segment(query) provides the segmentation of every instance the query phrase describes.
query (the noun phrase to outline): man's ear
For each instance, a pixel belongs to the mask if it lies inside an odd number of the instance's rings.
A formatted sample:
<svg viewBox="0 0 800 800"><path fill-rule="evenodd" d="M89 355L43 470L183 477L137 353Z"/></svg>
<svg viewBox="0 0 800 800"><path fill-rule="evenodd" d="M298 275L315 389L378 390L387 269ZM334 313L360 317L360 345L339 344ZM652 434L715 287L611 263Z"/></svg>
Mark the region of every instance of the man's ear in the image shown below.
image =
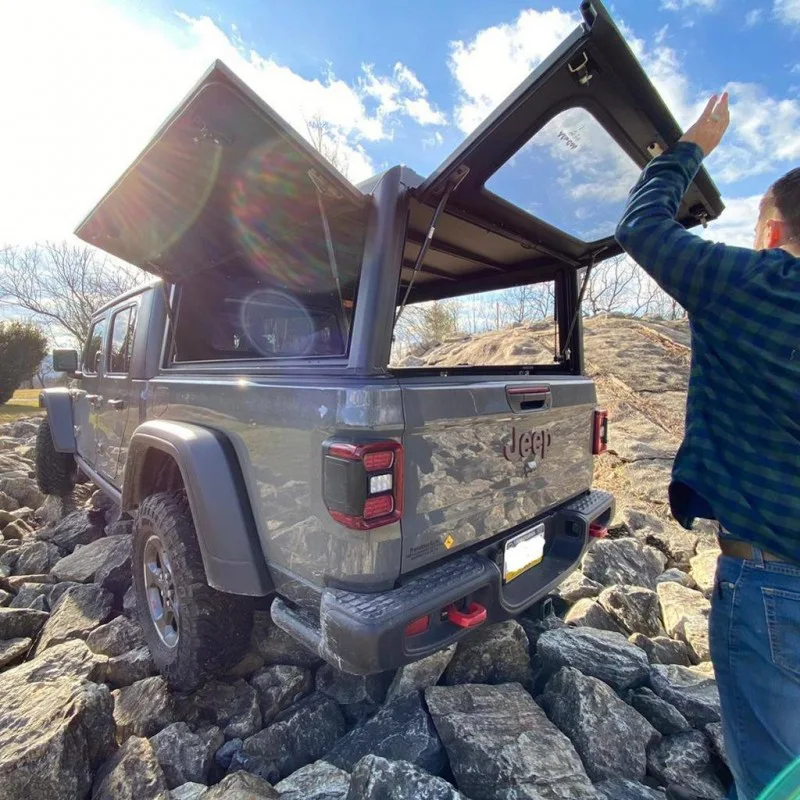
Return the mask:
<svg viewBox="0 0 800 800"><path fill-rule="evenodd" d="M773 218L766 221L765 226L765 241L766 249L771 249L780 248L784 242L784 226L783 221Z"/></svg>

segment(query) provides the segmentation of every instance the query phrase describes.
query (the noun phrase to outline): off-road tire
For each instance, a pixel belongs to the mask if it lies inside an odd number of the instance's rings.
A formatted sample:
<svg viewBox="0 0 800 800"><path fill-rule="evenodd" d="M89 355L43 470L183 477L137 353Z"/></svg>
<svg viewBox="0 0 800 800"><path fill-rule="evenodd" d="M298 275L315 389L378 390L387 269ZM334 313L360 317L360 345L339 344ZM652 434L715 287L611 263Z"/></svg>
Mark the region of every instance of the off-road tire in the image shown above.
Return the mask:
<svg viewBox="0 0 800 800"><path fill-rule="evenodd" d="M185 492L154 494L142 502L134 522L132 566L137 615L156 667L171 686L179 691L191 691L206 679L223 673L239 662L248 646L252 629L253 601L249 598L219 592L208 585L195 530ZM154 535L158 537L170 562L173 583L179 606L177 644L171 648L162 639L151 616L145 584L144 565L146 542Z"/></svg>
<svg viewBox="0 0 800 800"><path fill-rule="evenodd" d="M37 483L40 490L46 495L67 496L72 492L75 486L77 477L77 467L74 457L71 453L60 453L55 450L49 421L46 417L40 424L37 435L35 462Z"/></svg>

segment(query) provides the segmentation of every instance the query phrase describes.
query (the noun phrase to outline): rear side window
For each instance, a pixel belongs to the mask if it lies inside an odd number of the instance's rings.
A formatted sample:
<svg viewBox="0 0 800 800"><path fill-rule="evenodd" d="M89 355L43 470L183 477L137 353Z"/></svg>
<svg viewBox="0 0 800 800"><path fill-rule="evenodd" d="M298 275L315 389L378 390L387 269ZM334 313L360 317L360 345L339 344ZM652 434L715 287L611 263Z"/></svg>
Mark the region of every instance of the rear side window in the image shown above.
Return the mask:
<svg viewBox="0 0 800 800"><path fill-rule="evenodd" d="M94 322L90 330L84 351L83 364L83 371L88 374L97 374L104 346L107 320L104 318Z"/></svg>
<svg viewBox="0 0 800 800"><path fill-rule="evenodd" d="M118 374L126 374L129 370L136 320L136 306L130 306L115 313L112 319L111 345L107 365L108 372Z"/></svg>

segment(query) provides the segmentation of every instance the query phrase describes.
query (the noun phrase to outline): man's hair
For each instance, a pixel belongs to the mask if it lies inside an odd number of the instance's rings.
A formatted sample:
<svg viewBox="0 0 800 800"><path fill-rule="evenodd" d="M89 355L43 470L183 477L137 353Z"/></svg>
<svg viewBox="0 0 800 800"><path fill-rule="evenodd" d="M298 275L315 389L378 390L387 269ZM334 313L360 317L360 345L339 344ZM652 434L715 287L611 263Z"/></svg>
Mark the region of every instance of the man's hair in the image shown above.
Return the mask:
<svg viewBox="0 0 800 800"><path fill-rule="evenodd" d="M787 238L796 242L800 242L800 166L790 171L773 184L769 193L770 202L777 210L785 222L787 230Z"/></svg>

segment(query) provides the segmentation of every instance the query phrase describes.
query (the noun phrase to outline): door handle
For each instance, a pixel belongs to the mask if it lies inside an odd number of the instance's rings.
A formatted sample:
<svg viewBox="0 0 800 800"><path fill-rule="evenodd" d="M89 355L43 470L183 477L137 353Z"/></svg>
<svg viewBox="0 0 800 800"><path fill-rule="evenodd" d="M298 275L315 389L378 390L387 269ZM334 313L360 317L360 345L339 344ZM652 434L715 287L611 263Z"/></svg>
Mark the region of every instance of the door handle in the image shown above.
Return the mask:
<svg viewBox="0 0 800 800"><path fill-rule="evenodd" d="M100 399L100 396L95 394L86 394L85 397L86 401L91 405L97 404Z"/></svg>
<svg viewBox="0 0 800 800"><path fill-rule="evenodd" d="M107 405L112 409L117 411L125 409L125 399L113 399L108 401Z"/></svg>
<svg viewBox="0 0 800 800"><path fill-rule="evenodd" d="M550 386L512 386L506 388L506 392L509 404L513 410L519 412L546 410L552 407L552 394Z"/></svg>

